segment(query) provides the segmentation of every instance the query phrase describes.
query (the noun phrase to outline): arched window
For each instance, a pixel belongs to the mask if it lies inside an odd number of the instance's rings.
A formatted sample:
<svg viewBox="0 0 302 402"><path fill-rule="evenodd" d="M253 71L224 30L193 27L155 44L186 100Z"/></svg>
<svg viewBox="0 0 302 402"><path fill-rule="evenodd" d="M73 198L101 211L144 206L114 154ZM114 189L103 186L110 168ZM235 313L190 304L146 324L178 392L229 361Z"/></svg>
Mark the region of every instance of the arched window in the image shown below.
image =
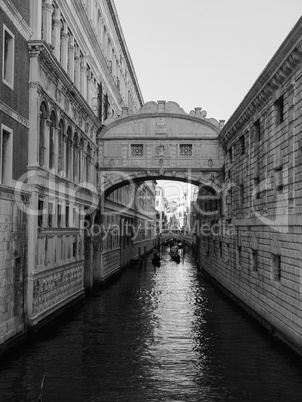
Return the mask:
<svg viewBox="0 0 302 402"><path fill-rule="evenodd" d="M79 144L80 148L79 149L79 157L78 161L79 175L79 181L82 181L83 177L82 170L83 165L82 160L83 156L82 153L84 146L83 138L81 138Z"/></svg>
<svg viewBox="0 0 302 402"><path fill-rule="evenodd" d="M91 148L89 144L88 144L87 148L86 163L86 181L88 184L89 180L89 171L91 155Z"/></svg>
<svg viewBox="0 0 302 402"><path fill-rule="evenodd" d="M56 121L56 117L54 112L52 112L51 115L50 120L51 120L49 136L49 168L52 169L55 167L55 137Z"/></svg>
<svg viewBox="0 0 302 402"><path fill-rule="evenodd" d="M71 155L72 137L72 132L70 127L68 127L67 132L66 152L66 176L67 178L70 177L71 168L70 163L71 159Z"/></svg>
<svg viewBox="0 0 302 402"><path fill-rule="evenodd" d="M73 180L75 183L78 179L78 137L77 133L75 133L74 138L73 155Z"/></svg>
<svg viewBox="0 0 302 402"><path fill-rule="evenodd" d="M64 125L63 121L61 118L59 125L59 131L58 150L58 169L59 175L62 171L63 173L64 165Z"/></svg>
<svg viewBox="0 0 302 402"><path fill-rule="evenodd" d="M44 101L41 105L40 109L40 113L39 132L39 166L43 167L45 162L45 148L46 150L45 143L45 130L47 115L47 109L45 104Z"/></svg>

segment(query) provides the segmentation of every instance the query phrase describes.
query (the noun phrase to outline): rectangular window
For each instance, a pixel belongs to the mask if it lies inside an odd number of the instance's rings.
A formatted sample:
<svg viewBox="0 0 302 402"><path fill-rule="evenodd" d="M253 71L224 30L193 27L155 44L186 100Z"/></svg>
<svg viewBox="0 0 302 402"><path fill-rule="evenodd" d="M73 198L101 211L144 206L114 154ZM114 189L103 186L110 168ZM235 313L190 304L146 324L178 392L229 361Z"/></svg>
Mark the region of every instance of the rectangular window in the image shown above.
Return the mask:
<svg viewBox="0 0 302 402"><path fill-rule="evenodd" d="M258 269L258 254L257 250L253 249L252 250L252 259L251 263L252 261L251 267L253 271L257 271Z"/></svg>
<svg viewBox="0 0 302 402"><path fill-rule="evenodd" d="M57 227L61 227L62 215L62 206L60 205L58 205L57 210Z"/></svg>
<svg viewBox="0 0 302 402"><path fill-rule="evenodd" d="M275 169L275 183L276 189L277 191L281 191L283 188L283 167L281 166L277 169Z"/></svg>
<svg viewBox="0 0 302 402"><path fill-rule="evenodd" d="M219 242L220 253L220 257L222 257L223 253L222 241Z"/></svg>
<svg viewBox="0 0 302 402"><path fill-rule="evenodd" d="M229 151L228 149L229 162L232 163L233 161L232 147L230 147Z"/></svg>
<svg viewBox="0 0 302 402"><path fill-rule="evenodd" d="M261 192L260 191L260 179L258 175L255 179L254 177L254 191L255 197L256 199L260 199Z"/></svg>
<svg viewBox="0 0 302 402"><path fill-rule="evenodd" d="M143 151L143 144L131 144L131 157L143 157L144 152Z"/></svg>
<svg viewBox="0 0 302 402"><path fill-rule="evenodd" d="M254 122L254 129L255 137L255 141L259 141L258 142L262 139L262 134L260 122L260 119L258 119L258 120Z"/></svg>
<svg viewBox="0 0 302 402"><path fill-rule="evenodd" d="M49 203L48 208L48 226L51 227L53 226L53 213L54 209L53 207L53 203Z"/></svg>
<svg viewBox="0 0 302 402"><path fill-rule="evenodd" d="M279 255L272 254L272 279L276 281L280 281L281 279L281 256Z"/></svg>
<svg viewBox="0 0 302 402"><path fill-rule="evenodd" d="M193 154L193 149L192 144L181 144L180 147L180 156L185 157L191 157Z"/></svg>
<svg viewBox="0 0 302 402"><path fill-rule="evenodd" d="M38 200L38 227L42 227L43 225L43 212L44 204L42 200Z"/></svg>
<svg viewBox="0 0 302 402"><path fill-rule="evenodd" d="M245 138L243 134L240 138L240 151L241 155L244 155L245 153Z"/></svg>
<svg viewBox="0 0 302 402"><path fill-rule="evenodd" d="M14 63L15 41L15 37L9 29L3 24L3 44L2 67L2 81L12 89L13 89L14 85Z"/></svg>
<svg viewBox="0 0 302 402"><path fill-rule="evenodd" d="M242 264L242 248L241 246L237 246L237 257L238 265L241 266Z"/></svg>
<svg viewBox="0 0 302 402"><path fill-rule="evenodd" d="M277 99L274 105L276 105L275 106L276 126L280 125L284 120L284 99L283 94L281 97Z"/></svg>
<svg viewBox="0 0 302 402"><path fill-rule="evenodd" d="M73 242L73 257L76 258L77 254L77 242L76 238Z"/></svg>
<svg viewBox="0 0 302 402"><path fill-rule="evenodd" d="M11 185L12 175L12 130L5 126L1 124L0 147L0 184Z"/></svg>
<svg viewBox="0 0 302 402"><path fill-rule="evenodd" d="M67 229L69 226L69 206L66 206L65 211L65 225Z"/></svg>

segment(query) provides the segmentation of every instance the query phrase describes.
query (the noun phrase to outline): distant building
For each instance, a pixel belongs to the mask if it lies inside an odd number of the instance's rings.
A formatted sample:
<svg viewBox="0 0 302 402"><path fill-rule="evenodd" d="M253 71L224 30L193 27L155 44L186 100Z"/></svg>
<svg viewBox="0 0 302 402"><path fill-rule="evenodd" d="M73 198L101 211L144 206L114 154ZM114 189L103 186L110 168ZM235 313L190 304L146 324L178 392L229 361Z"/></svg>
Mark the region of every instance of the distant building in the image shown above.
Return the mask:
<svg viewBox="0 0 302 402"><path fill-rule="evenodd" d="M165 195L164 189L158 185L156 185L155 198L155 208L157 212L157 231L158 233L162 233L163 229L163 224L164 226L166 212Z"/></svg>

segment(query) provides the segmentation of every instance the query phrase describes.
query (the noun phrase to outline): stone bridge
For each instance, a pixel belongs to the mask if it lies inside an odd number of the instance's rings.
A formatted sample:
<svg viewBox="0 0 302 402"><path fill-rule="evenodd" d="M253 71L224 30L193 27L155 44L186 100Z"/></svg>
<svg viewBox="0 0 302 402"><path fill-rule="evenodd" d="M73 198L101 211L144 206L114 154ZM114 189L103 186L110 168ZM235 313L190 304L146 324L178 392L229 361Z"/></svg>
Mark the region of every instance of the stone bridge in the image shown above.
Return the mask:
<svg viewBox="0 0 302 402"><path fill-rule="evenodd" d="M128 108L123 108L122 115L118 118L105 120L103 128L96 137L99 149L98 164L99 192L105 196L116 189L132 182L140 182L148 180L172 180L186 182L198 185L210 185L215 191L219 191L222 179L221 172L224 161L224 152L218 141L218 136L224 121L219 122L212 118L206 118L206 112L200 108L196 108L188 114L175 102L157 101L159 102L147 102L135 115L128 115Z"/></svg>
<svg viewBox="0 0 302 402"><path fill-rule="evenodd" d="M174 239L178 241L187 243L188 245L192 246L195 241L194 236L183 234L185 235L180 234L170 233L163 233L159 238L159 242L160 244L164 244Z"/></svg>

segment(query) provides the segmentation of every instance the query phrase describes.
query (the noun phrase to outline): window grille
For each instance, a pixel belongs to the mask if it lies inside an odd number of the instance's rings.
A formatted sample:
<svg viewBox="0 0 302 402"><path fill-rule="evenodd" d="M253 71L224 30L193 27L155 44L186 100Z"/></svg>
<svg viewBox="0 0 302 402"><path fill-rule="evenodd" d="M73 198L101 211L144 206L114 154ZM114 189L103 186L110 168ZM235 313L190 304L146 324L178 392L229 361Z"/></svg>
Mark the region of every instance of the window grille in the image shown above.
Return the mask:
<svg viewBox="0 0 302 402"><path fill-rule="evenodd" d="M135 145L131 145L131 156L134 157L143 157L143 144L133 144Z"/></svg>
<svg viewBox="0 0 302 402"><path fill-rule="evenodd" d="M181 144L180 147L180 156L187 157L191 157L192 155L192 144Z"/></svg>

